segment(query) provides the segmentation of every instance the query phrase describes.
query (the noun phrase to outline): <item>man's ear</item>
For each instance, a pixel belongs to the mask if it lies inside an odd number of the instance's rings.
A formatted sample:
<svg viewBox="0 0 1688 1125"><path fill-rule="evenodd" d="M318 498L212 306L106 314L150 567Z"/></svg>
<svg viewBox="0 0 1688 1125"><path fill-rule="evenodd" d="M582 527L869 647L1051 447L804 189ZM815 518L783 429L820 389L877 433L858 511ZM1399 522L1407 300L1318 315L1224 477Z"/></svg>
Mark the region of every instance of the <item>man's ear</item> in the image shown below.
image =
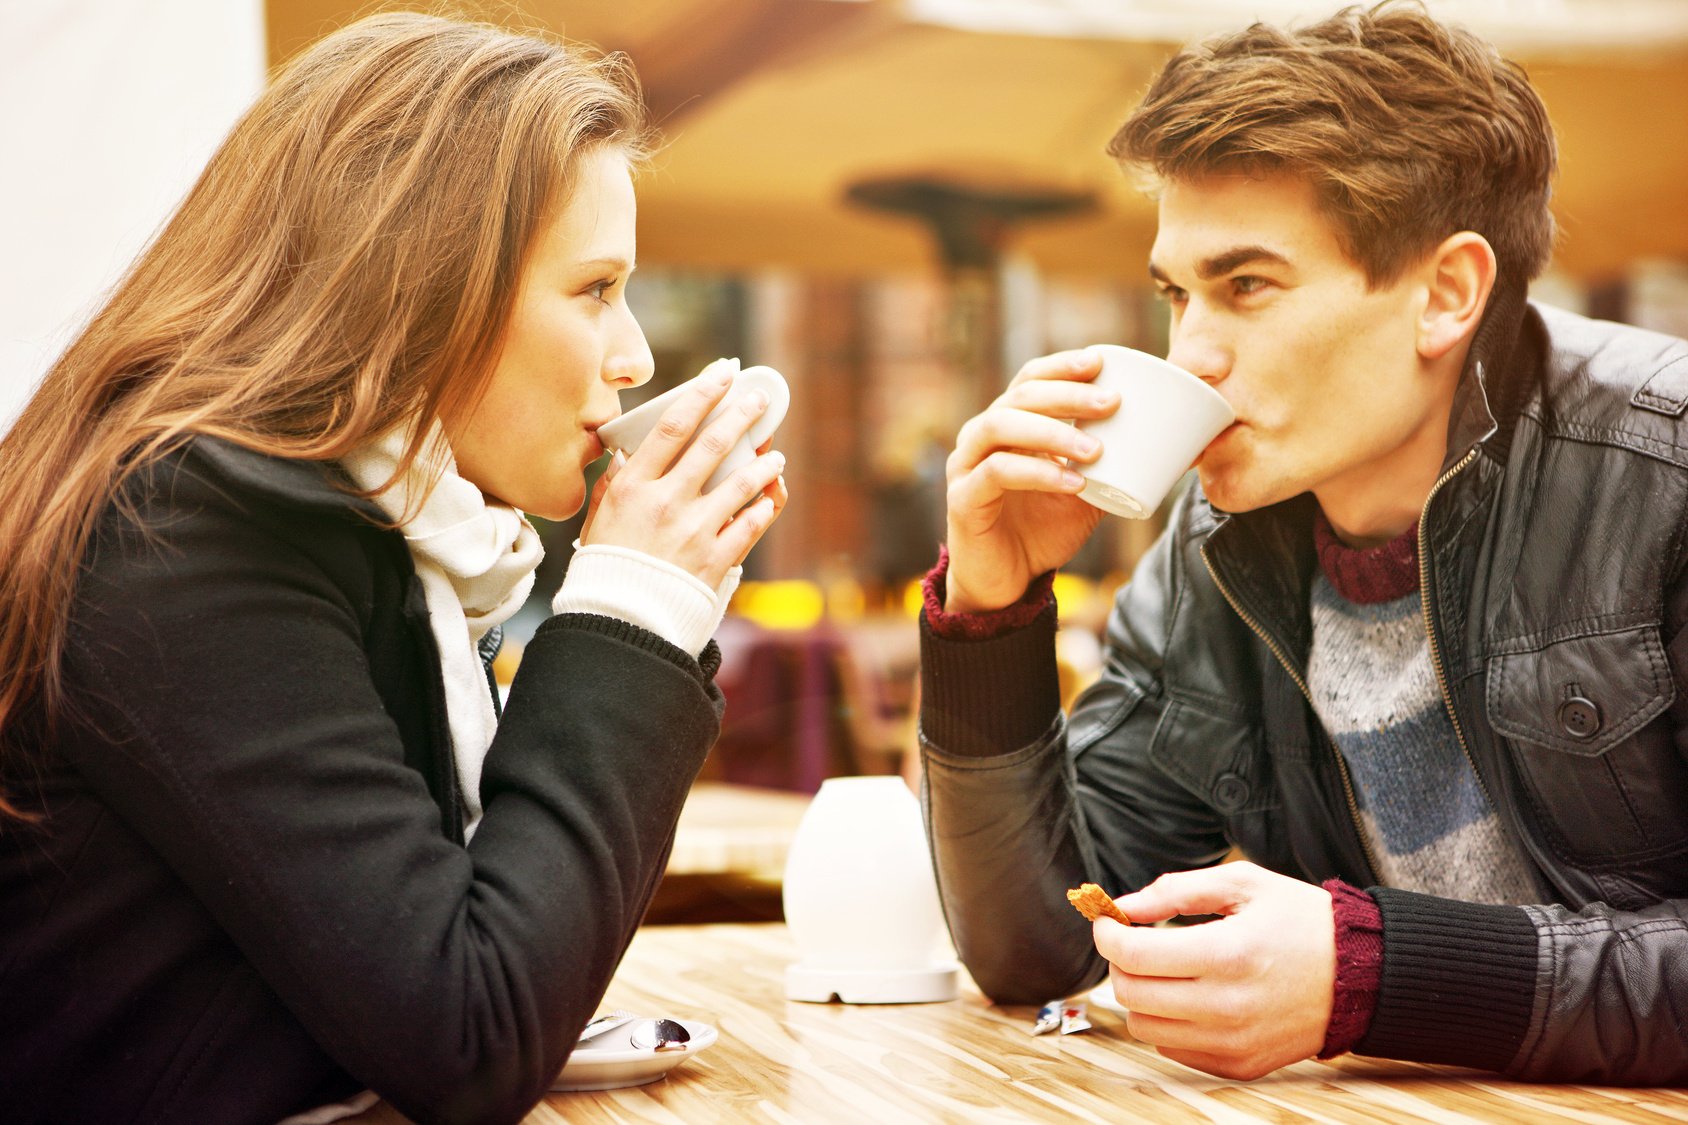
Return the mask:
<svg viewBox="0 0 1688 1125"><path fill-rule="evenodd" d="M1418 352L1427 362L1439 359L1475 333L1496 278L1497 268L1494 252L1484 236L1471 231L1462 231L1450 236L1435 248L1425 262L1426 302L1419 319L1417 341Z"/></svg>

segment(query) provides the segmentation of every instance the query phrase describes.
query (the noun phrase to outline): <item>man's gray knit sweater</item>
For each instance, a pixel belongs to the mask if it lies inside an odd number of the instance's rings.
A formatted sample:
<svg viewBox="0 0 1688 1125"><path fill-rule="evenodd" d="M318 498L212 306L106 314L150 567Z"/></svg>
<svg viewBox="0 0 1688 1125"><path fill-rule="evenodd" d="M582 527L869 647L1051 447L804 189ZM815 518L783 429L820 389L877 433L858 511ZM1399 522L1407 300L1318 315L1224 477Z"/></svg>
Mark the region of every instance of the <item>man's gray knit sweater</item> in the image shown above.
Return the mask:
<svg viewBox="0 0 1688 1125"><path fill-rule="evenodd" d="M1314 577L1311 599L1313 637L1307 679L1314 708L1345 760L1358 812L1383 885L1457 899L1494 904L1544 902L1546 892L1489 804L1448 714L1434 668L1417 579L1415 526L1396 540L1370 549L1342 545L1321 515L1315 527L1322 573Z"/></svg>

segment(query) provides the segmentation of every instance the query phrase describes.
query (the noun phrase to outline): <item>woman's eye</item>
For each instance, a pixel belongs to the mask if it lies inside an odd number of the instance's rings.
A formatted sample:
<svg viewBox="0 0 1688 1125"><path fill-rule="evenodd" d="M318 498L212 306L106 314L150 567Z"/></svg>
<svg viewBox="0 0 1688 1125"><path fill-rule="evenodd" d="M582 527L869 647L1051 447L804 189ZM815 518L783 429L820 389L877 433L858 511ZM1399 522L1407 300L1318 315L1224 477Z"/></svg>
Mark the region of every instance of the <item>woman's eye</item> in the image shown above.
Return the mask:
<svg viewBox="0 0 1688 1125"><path fill-rule="evenodd" d="M600 277L584 289L584 295L601 304L609 304L609 295L616 291L617 280L612 277Z"/></svg>

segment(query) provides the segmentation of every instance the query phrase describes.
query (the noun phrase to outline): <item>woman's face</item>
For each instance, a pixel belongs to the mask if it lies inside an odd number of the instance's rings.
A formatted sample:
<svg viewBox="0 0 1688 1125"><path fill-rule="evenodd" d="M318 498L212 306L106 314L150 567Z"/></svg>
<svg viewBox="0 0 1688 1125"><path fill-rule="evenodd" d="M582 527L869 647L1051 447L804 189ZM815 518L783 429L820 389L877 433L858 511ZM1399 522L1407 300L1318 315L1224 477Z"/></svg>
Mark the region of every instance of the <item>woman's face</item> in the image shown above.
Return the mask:
<svg viewBox="0 0 1688 1125"><path fill-rule="evenodd" d="M585 498L584 468L604 452L595 429L620 414L618 390L642 384L653 375L653 358L642 331L625 302L626 283L634 267L636 206L629 165L621 152L605 146L582 157L572 196L539 230L520 278L505 343L484 395L468 415L443 421L461 475L491 497L543 518L563 519L578 511Z"/></svg>

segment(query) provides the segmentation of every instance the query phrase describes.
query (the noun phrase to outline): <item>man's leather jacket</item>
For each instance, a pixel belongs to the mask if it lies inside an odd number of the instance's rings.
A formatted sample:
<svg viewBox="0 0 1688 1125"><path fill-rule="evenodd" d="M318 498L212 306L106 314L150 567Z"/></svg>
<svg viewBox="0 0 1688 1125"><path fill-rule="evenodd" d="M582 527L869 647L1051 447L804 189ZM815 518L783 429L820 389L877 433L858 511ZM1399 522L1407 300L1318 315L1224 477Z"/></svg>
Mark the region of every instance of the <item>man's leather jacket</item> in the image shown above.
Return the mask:
<svg viewBox="0 0 1688 1125"><path fill-rule="evenodd" d="M1436 671L1456 729L1490 803L1554 892L1554 903L1526 907L1471 904L1374 886L1385 928L1379 1001L1360 1053L1482 1067L1536 1080L1656 1084L1688 1083L1688 584L1683 575L1688 486L1688 343L1525 303L1517 289L1497 293L1469 355L1452 414L1447 462L1420 516L1420 575ZM1063 891L1089 879L1120 895L1166 872L1214 864L1234 845L1260 865L1315 882L1335 876L1364 887L1376 882L1344 764L1309 703L1304 675L1310 646L1311 496L1238 516L1214 511L1195 488L1117 599L1108 628L1106 670L1063 721L1055 691L1052 608L1031 625L985 640L945 640L923 627L923 740L929 830L944 906L959 953L984 991L999 1002L1042 1003L1093 985L1106 969Z"/></svg>

